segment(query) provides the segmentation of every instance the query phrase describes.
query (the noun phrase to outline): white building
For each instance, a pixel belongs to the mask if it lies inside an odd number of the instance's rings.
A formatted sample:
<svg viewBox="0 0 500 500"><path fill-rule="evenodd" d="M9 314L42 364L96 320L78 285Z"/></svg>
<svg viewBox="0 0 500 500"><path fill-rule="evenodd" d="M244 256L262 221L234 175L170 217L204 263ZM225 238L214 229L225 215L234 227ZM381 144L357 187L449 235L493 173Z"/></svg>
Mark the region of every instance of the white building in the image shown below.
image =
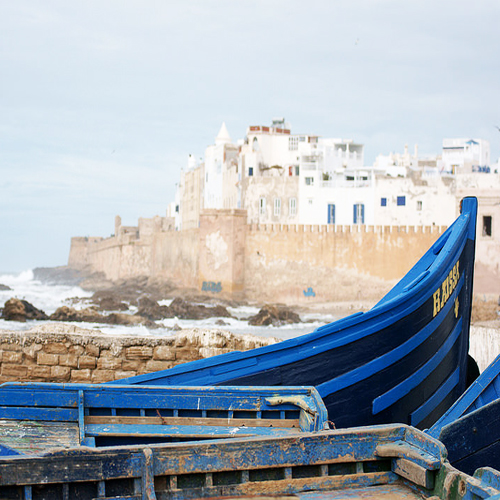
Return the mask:
<svg viewBox="0 0 500 500"><path fill-rule="evenodd" d="M204 207L217 209L226 208L237 208L238 192L237 179L238 169L238 146L232 143L231 138L226 127L224 122L215 140L215 144L207 147L205 153Z"/></svg>
<svg viewBox="0 0 500 500"><path fill-rule="evenodd" d="M465 173L472 172L489 171L490 165L490 146L488 141L480 139L473 139L458 138L454 139L443 139L443 145L442 158L444 171L451 173Z"/></svg>

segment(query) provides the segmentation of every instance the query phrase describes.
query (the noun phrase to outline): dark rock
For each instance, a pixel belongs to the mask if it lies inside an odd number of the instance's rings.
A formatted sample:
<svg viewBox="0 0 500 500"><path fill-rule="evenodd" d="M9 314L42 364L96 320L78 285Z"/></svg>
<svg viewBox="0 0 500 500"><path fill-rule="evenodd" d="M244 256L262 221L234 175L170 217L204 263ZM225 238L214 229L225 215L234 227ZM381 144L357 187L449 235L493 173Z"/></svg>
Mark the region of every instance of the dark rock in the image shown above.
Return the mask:
<svg viewBox="0 0 500 500"><path fill-rule="evenodd" d="M119 298L109 293L100 294L93 302L99 310L106 311L125 311L129 309L129 306Z"/></svg>
<svg viewBox="0 0 500 500"><path fill-rule="evenodd" d="M50 317L50 320L57 321L84 322L103 323L104 316L99 313L95 308L88 308L77 310L71 307L66 306L62 306L55 311Z"/></svg>
<svg viewBox="0 0 500 500"><path fill-rule="evenodd" d="M224 306L218 305L211 307L207 307L203 305L190 303L177 296L169 306L170 313L173 315L169 317L176 317L180 319L204 319L212 317L232 317L231 315Z"/></svg>
<svg viewBox="0 0 500 500"><path fill-rule="evenodd" d="M12 289L8 286L0 283L0 291L11 291Z"/></svg>
<svg viewBox="0 0 500 500"><path fill-rule="evenodd" d="M146 318L153 321L174 317L168 306L161 306L155 301L147 297L141 297L138 302L139 307L136 315Z"/></svg>
<svg viewBox="0 0 500 500"><path fill-rule="evenodd" d="M271 325L276 326L280 326L284 324L299 323L301 322L299 315L294 312L290 309L284 306L266 305L262 307L257 315L248 318L249 324L255 326L266 326Z"/></svg>
<svg viewBox="0 0 500 500"><path fill-rule="evenodd" d="M143 317L137 315L133 315L120 313L112 313L109 315L104 317L104 322L108 324L129 326L142 325L150 329L160 327L155 322Z"/></svg>
<svg viewBox="0 0 500 500"><path fill-rule="evenodd" d="M57 321L80 322L99 323L106 324L132 326L141 324L149 328L159 327L154 322L139 316L121 313L112 313L108 315L104 315L100 313L93 307L79 310L66 306L62 306L55 311L50 317L50 320Z"/></svg>
<svg viewBox="0 0 500 500"><path fill-rule="evenodd" d="M44 311L38 309L28 302L27 301L14 298L10 298L4 305L2 312L2 318L8 321L15 321L24 322L27 320L47 320L48 318Z"/></svg>

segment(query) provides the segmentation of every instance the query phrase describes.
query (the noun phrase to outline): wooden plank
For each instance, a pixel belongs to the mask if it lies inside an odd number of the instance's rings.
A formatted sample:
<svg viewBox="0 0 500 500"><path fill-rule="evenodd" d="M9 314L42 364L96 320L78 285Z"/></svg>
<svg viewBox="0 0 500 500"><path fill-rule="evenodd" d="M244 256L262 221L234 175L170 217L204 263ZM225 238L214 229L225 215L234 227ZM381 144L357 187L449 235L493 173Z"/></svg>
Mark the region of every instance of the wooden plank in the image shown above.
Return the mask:
<svg viewBox="0 0 500 500"><path fill-rule="evenodd" d="M78 435L78 427L76 423L58 422L18 421L0 420L0 440L1 444L25 454L36 454L51 448L66 448L78 446L79 442Z"/></svg>
<svg viewBox="0 0 500 500"><path fill-rule="evenodd" d="M84 421L86 425L111 425L115 424L132 425L154 425L177 426L185 425L194 426L245 427L251 428L258 427L281 428L293 428L300 429L299 420L293 419L243 419L233 418L229 419L219 418L201 418L179 417L151 417L117 416L85 416Z"/></svg>

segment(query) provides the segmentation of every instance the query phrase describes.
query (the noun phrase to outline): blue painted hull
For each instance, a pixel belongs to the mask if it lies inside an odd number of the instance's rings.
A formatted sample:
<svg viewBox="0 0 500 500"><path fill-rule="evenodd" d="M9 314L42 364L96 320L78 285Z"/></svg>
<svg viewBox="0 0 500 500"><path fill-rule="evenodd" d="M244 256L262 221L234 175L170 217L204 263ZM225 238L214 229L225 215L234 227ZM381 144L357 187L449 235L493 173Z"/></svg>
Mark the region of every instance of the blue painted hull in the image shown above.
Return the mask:
<svg viewBox="0 0 500 500"><path fill-rule="evenodd" d="M319 431L327 426L327 410L314 387L165 387L121 386L85 384L7 383L0 386L0 456L18 454L39 455L53 448L77 448L81 446L94 447L192 441L238 437L295 435L302 432Z"/></svg>
<svg viewBox="0 0 500 500"><path fill-rule="evenodd" d="M465 472L469 472L485 466L500 469L500 356L498 356L463 394L435 424L427 431L431 436L443 442L447 448L450 462L456 467Z"/></svg>
<svg viewBox="0 0 500 500"><path fill-rule="evenodd" d="M247 352L235 352L177 366L172 369L111 382L115 384L180 385L311 385L317 388L327 407L330 420L338 427L346 427L398 422L426 428L433 424L465 390L474 261L477 202L476 198L464 198L460 216L398 284L371 311L356 314L322 327L307 335Z"/></svg>
<svg viewBox="0 0 500 500"><path fill-rule="evenodd" d="M117 500L187 500L205 498L288 498L308 500L399 499L451 499L462 500L496 498L500 495L500 473L491 469L478 470L472 477L453 468L446 459L446 450L442 444L414 428L398 425L391 425L309 433L290 437L237 439L153 446L110 447L92 450L88 448L52 452L40 457L0 457L0 497L18 500L112 499Z"/></svg>

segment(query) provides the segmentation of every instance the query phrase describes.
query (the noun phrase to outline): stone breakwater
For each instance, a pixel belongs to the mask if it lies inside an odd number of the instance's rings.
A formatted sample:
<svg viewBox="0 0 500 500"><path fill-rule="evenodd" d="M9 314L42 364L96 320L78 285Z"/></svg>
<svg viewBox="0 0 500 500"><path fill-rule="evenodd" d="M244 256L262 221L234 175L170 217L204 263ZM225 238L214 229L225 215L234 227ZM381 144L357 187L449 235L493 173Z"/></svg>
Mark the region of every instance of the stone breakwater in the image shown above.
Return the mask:
<svg viewBox="0 0 500 500"><path fill-rule="evenodd" d="M152 335L136 336L119 335L115 336L103 334L99 331L80 328L72 325L62 324L47 324L24 332L10 331L0 331L0 383L11 381L30 382L52 382L101 383L165 369L187 362L237 350L243 351L278 342L276 338L264 338L251 335L239 335L221 330L183 330L170 337L161 337Z"/></svg>

